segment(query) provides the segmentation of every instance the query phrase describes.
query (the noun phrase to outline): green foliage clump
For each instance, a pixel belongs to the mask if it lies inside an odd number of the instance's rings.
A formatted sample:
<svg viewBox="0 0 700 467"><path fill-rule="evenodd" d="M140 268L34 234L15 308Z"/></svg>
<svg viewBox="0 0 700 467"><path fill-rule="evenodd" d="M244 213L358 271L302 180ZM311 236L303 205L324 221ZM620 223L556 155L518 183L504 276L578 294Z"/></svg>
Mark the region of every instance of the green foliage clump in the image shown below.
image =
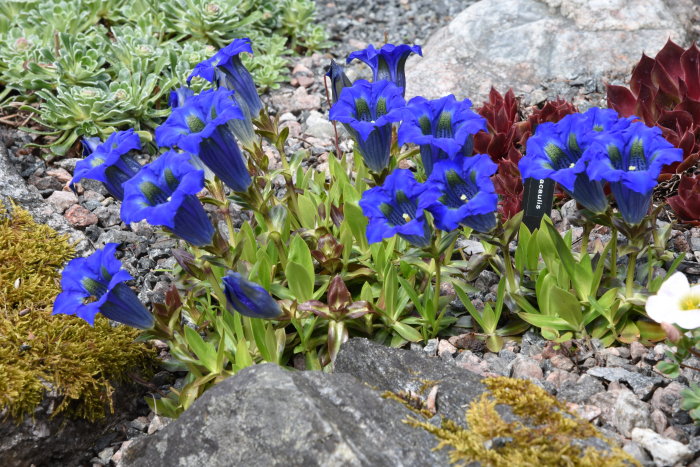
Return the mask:
<svg viewBox="0 0 700 467"><path fill-rule="evenodd" d="M436 449L450 448L450 462L465 465L474 460L493 467L555 465L578 466L621 466L640 465L637 461L606 439L589 423L570 414L563 404L530 381L501 377L483 379L488 390L479 399L472 402L466 412L466 419L469 429L465 429L450 420L444 420L441 428L415 419L407 420L410 425L423 428L435 435L440 441ZM505 421L496 410L498 404L505 404L519 417L519 421ZM596 438L608 445L608 449L596 449L579 441ZM493 440L500 440L504 442L498 443Z"/></svg>
<svg viewBox="0 0 700 467"><path fill-rule="evenodd" d="M0 4L0 42L9 45L0 49L0 84L6 88L0 92L0 99L39 105L24 105L23 109L38 113L37 121L49 129L51 151L63 155L80 137L98 136L104 139L115 130L130 127L145 132L156 127L168 112L166 103L169 90L183 84L194 66L236 38L250 37L257 57L255 61L243 59L261 88L275 88L283 79L288 54L313 51L327 46L324 28L314 22L314 3L309 0L234 0L217 2L212 0L167 0L160 2L140 0L8 0ZM194 80L195 91L202 87L202 80Z"/></svg>
<svg viewBox="0 0 700 467"><path fill-rule="evenodd" d="M63 315L51 316L53 300L60 290L58 271L74 252L68 241L49 227L35 223L29 213L15 207L11 213L0 204L0 322L0 410L7 410L11 417L17 419L30 414L41 401L45 391L52 391L62 396L60 404L53 409L53 414L64 412L73 416L94 420L105 416L105 408L110 405L114 382L127 380L128 372L150 367L152 352L144 346L133 342L138 332L124 326L113 328L105 318L98 316L94 328L76 317Z"/></svg>

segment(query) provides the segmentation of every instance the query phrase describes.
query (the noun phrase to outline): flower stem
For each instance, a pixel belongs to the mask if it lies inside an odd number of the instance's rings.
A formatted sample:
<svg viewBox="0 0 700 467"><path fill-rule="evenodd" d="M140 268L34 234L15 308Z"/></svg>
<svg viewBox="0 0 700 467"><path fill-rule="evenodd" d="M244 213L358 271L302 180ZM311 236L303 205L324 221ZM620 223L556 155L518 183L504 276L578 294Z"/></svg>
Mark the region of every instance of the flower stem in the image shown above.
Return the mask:
<svg viewBox="0 0 700 467"><path fill-rule="evenodd" d="M633 290L634 280L636 261L638 254L638 252L632 252L629 256L628 267L627 265L626 286L626 297L628 298L632 296Z"/></svg>
<svg viewBox="0 0 700 467"><path fill-rule="evenodd" d="M617 229L612 228L611 235L612 233L611 242L612 242L610 264L610 275L614 280L617 276Z"/></svg>
<svg viewBox="0 0 700 467"><path fill-rule="evenodd" d="M586 254L588 254L588 247L590 234L592 230L593 226L588 222L586 222L583 229L581 247L581 257Z"/></svg>
<svg viewBox="0 0 700 467"><path fill-rule="evenodd" d="M509 246L506 240L502 238L501 247L503 253L504 267L509 294L515 293L516 289L516 286L514 273Z"/></svg>

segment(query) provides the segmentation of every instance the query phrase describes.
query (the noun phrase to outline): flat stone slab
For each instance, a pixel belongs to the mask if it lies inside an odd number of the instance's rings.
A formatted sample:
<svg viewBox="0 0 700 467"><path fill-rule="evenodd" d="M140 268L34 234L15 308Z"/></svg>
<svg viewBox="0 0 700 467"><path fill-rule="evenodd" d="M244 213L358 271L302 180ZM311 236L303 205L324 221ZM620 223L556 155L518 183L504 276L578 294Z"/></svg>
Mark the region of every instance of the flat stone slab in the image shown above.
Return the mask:
<svg viewBox="0 0 700 467"><path fill-rule="evenodd" d="M486 99L492 85L503 93L512 86L516 94L528 94L538 89L549 97L566 96L584 87L601 92L603 79L626 79L643 52L654 56L669 38L684 45L686 39L686 25L683 18L690 15L693 3L679 0L674 5L662 0L482 0L465 9L447 26L435 33L423 48L423 57L410 57L407 63L407 98L419 95L432 99L454 93L458 99L469 98L477 105Z"/></svg>

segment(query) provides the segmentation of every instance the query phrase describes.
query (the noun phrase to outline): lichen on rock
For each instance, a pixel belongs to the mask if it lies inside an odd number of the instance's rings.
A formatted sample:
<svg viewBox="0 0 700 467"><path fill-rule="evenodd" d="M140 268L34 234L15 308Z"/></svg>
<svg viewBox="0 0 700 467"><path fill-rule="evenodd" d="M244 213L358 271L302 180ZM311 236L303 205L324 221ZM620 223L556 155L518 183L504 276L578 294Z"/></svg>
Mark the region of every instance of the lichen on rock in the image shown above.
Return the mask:
<svg viewBox="0 0 700 467"><path fill-rule="evenodd" d="M125 326L112 327L107 319L98 316L94 328L74 316L51 315L53 301L60 290L60 268L75 254L66 236L60 235L48 226L37 224L28 212L14 206L7 208L0 204L0 410L17 421L30 414L41 401L46 391L58 394L61 402L53 409L53 415L60 413L92 420L103 418L112 403L113 383L126 380L130 371L144 370L151 367L153 352L144 345L133 342L138 332Z"/></svg>
<svg viewBox="0 0 700 467"><path fill-rule="evenodd" d="M441 427L413 418L406 420L407 424L425 429L437 437L439 441L436 450L449 448L450 462L466 465L473 461L478 461L485 465L497 467L556 465L579 466L623 466L640 465L637 461L605 438L589 423L568 412L565 406L544 390L528 380L500 377L483 379L488 390L469 405L465 417L469 430L451 420L443 419ZM506 421L497 410L497 405L506 405L516 417L516 421Z"/></svg>

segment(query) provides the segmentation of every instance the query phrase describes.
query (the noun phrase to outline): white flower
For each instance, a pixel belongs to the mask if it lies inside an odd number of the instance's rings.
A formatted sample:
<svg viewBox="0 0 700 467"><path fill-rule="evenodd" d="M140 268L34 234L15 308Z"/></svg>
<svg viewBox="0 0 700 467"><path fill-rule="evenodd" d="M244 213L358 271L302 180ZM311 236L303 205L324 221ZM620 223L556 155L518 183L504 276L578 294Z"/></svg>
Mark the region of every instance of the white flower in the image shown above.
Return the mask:
<svg viewBox="0 0 700 467"><path fill-rule="evenodd" d="M676 272L662 284L656 296L649 297L646 303L646 312L649 317L659 323L663 322L676 324L685 329L694 329L700 327L700 284L691 287L684 273Z"/></svg>

